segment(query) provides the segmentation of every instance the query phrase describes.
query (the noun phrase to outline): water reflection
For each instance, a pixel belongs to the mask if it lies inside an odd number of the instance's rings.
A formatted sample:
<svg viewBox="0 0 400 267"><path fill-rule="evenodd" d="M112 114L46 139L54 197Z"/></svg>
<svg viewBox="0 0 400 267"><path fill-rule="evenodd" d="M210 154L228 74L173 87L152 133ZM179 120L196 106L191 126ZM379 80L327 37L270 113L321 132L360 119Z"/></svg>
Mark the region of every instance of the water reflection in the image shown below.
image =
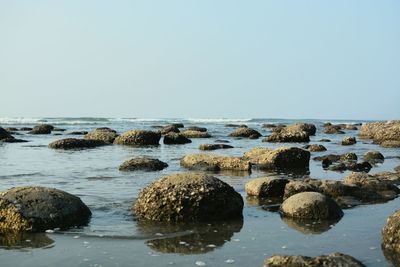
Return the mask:
<svg viewBox="0 0 400 267"><path fill-rule="evenodd" d="M144 242L155 251L165 253L192 254L200 254L209 252L218 247L221 247L233 237L234 233L240 232L243 226L243 219L240 220L208 223L186 224L169 224L165 225L153 223L141 222L138 223L138 229L147 234L153 234L160 237Z"/></svg>
<svg viewBox="0 0 400 267"><path fill-rule="evenodd" d="M247 196L246 199L247 204L250 206L256 206L261 207L261 209L268 211L275 212L279 211L280 206L283 201L281 197L262 198L254 196Z"/></svg>
<svg viewBox="0 0 400 267"><path fill-rule="evenodd" d="M46 247L54 243L54 240L50 239L46 234L42 233L15 232L0 232L0 249L12 249L35 248L41 248Z"/></svg>
<svg viewBox="0 0 400 267"><path fill-rule="evenodd" d="M297 219L281 216L282 221L288 225L286 226L288 226L293 229L304 234L321 234L331 229L335 224L339 222L341 218L333 220L311 220Z"/></svg>

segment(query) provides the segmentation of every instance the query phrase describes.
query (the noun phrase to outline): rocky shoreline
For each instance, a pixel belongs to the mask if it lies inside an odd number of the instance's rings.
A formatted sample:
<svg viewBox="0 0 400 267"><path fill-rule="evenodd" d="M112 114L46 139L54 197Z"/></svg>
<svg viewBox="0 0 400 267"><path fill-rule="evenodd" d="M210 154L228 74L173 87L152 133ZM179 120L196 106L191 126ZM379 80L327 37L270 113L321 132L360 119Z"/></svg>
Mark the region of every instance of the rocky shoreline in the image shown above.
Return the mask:
<svg viewBox="0 0 400 267"><path fill-rule="evenodd" d="M339 220L345 215L342 210L361 205L372 205L376 203L383 203L397 198L400 193L400 174L398 168L391 172L376 173L372 175L367 173L377 164L382 164L385 160L384 155L377 150L369 151L362 156L363 161L359 162L356 154L350 152L340 155L332 154L321 144L303 144L310 142L310 136L316 135L317 127L309 123L297 123L290 125L264 125L272 131L260 141L260 147L254 147L248 150L241 156L231 156L211 153L206 151L220 149L230 149L235 147L222 143L204 143L199 146L200 153L188 154L180 159L180 165L189 171L176 173L161 177L143 189L132 206L132 214L140 221L165 222L169 224L195 222L208 222L243 219L243 200L241 195L229 185L211 174L222 171L242 171L251 173L253 169L283 174L294 173L308 174L310 160L321 161L322 168L331 171L354 171L341 181L310 178L264 176L249 180L243 188L249 197L261 200L273 199L275 207L274 211L291 221L315 220L320 221ZM90 223L91 211L78 197L57 189L33 186L11 188L0 194L0 234L11 231L26 232L43 232L49 229L65 229L84 226ZM213 135L204 127L193 127L185 128L183 124L172 124L164 126L158 130L143 130L137 129L119 133L112 129L104 127L88 132L81 138L63 138L50 143L48 147L52 149L70 151L117 145L133 147L146 147L159 146L161 138L166 145L183 145L192 143L191 138L209 138ZM382 147L400 148L400 121L391 121L353 125L338 125L326 124L323 129L326 135L342 134L346 131L355 131L360 127L359 136L346 136L336 145L350 148L360 140L370 140ZM264 266L315 266L316 263L328 266L365 266L349 255L334 253L328 256L311 257L277 255L266 260ZM391 216L382 231L382 248L387 258L396 265L400 263L400 216L397 212ZM30 135L62 134L63 130L47 124L42 124L31 128L0 128L0 141L5 143L28 142ZM135 157L124 162L118 167L120 171L129 172L140 171L155 172L168 168L168 163L155 158ZM235 128L226 138L257 139L263 136L260 132L244 125L230 126ZM261 147L262 143L286 143L278 148ZM13 136L25 131L24 137L28 140L17 139ZM303 143L302 148L290 144Z"/></svg>

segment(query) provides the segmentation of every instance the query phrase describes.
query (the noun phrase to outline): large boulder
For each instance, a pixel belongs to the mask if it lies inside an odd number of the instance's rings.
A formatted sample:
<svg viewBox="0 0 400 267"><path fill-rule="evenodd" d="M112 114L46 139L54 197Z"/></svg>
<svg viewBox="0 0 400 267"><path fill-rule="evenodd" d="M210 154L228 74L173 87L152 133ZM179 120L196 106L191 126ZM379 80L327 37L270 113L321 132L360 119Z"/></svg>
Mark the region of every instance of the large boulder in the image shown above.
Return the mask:
<svg viewBox="0 0 400 267"><path fill-rule="evenodd" d="M283 197L285 189L285 186L289 181L290 180L273 177L260 177L262 178L257 178L253 179L246 183L245 188L246 193L250 196L265 197Z"/></svg>
<svg viewBox="0 0 400 267"><path fill-rule="evenodd" d="M182 135L187 138L209 138L212 136L209 133L205 132L189 130L186 130L182 132Z"/></svg>
<svg viewBox="0 0 400 267"><path fill-rule="evenodd" d="M234 137L242 137L246 138L255 139L260 138L258 137L262 136L257 130L247 127L238 127L240 128L236 128L229 136Z"/></svg>
<svg viewBox="0 0 400 267"><path fill-rule="evenodd" d="M400 266L400 210L395 211L388 219L382 230L382 248L386 257L393 262L396 266Z"/></svg>
<svg viewBox="0 0 400 267"><path fill-rule="evenodd" d="M163 141L164 144L184 144L191 143L192 141L183 135L179 133L169 132L164 136Z"/></svg>
<svg viewBox="0 0 400 267"><path fill-rule="evenodd" d="M356 144L356 138L354 137L344 137L341 142L342 145L346 146Z"/></svg>
<svg viewBox="0 0 400 267"><path fill-rule="evenodd" d="M351 256L336 252L329 255L324 255L318 256L313 258L304 256L298 256L276 255L272 256L264 261L264 267L365 267L365 265Z"/></svg>
<svg viewBox="0 0 400 267"><path fill-rule="evenodd" d="M266 148L254 148L244 154L244 159L248 160L259 168L261 169L280 170L289 170L304 169L308 169L309 167L310 152L296 147L282 147L273 150Z"/></svg>
<svg viewBox="0 0 400 267"><path fill-rule="evenodd" d="M133 206L133 210L136 216L141 220L161 221L170 222L188 222L205 221L226 220L238 218L242 218L243 202L241 195L234 190L231 186L220 180L212 176L198 173L179 173L162 177L145 188L140 192L137 200Z"/></svg>
<svg viewBox="0 0 400 267"><path fill-rule="evenodd" d="M360 134L360 138L373 139L374 143L380 144L381 146L388 147L400 147L400 120L396 120L394 121L382 122L366 123L361 126L359 136Z"/></svg>
<svg viewBox="0 0 400 267"><path fill-rule="evenodd" d="M201 144L199 147L200 150L211 150L226 149L233 148L233 146L225 144Z"/></svg>
<svg viewBox="0 0 400 267"><path fill-rule="evenodd" d="M294 195L286 199L282 204L280 210L283 216L294 218L315 220L334 219L339 218L343 216L343 212L338 204L334 200L329 197L317 192L303 192Z"/></svg>
<svg viewBox="0 0 400 267"><path fill-rule="evenodd" d="M51 132L54 128L54 126L47 124L41 124L36 126L28 133L35 134L50 134Z"/></svg>
<svg viewBox="0 0 400 267"><path fill-rule="evenodd" d="M159 141L162 135L158 132L142 130L132 130L125 132L116 138L115 137L114 144L127 145L138 146L155 145L159 145Z"/></svg>
<svg viewBox="0 0 400 267"><path fill-rule="evenodd" d="M102 141L98 140L91 140L72 138L65 138L67 139L62 139L51 142L48 146L49 148L56 149L66 149L64 150L73 149L78 149L93 148L101 146L106 145L106 143Z"/></svg>
<svg viewBox="0 0 400 267"><path fill-rule="evenodd" d="M109 128L98 128L88 133L84 136L85 139L90 140L98 140L103 141L103 142L108 144L112 144L117 136L116 131Z"/></svg>
<svg viewBox="0 0 400 267"><path fill-rule="evenodd" d="M122 171L134 171L138 170L149 171L157 171L162 170L167 167L168 167L168 164L157 159L148 158L144 157L136 157L138 158L133 158L128 160L124 162L119 166L119 170Z"/></svg>
<svg viewBox="0 0 400 267"><path fill-rule="evenodd" d="M233 157L217 155L209 154L191 154L183 157L180 162L181 166L193 170L219 171L223 170L242 171L248 171L252 168L250 162L239 157Z"/></svg>
<svg viewBox="0 0 400 267"><path fill-rule="evenodd" d="M309 135L315 135L316 131L316 127L314 124L306 123L293 123L295 124L290 124L283 129L289 132L299 132L303 131L307 133Z"/></svg>
<svg viewBox="0 0 400 267"><path fill-rule="evenodd" d="M89 208L77 197L66 192L51 188L26 186L28 187L18 187L12 188L4 192L0 193L0 231L14 230L15 231L21 231L42 232L46 230L55 228L66 229L70 227L86 225L91 215Z"/></svg>

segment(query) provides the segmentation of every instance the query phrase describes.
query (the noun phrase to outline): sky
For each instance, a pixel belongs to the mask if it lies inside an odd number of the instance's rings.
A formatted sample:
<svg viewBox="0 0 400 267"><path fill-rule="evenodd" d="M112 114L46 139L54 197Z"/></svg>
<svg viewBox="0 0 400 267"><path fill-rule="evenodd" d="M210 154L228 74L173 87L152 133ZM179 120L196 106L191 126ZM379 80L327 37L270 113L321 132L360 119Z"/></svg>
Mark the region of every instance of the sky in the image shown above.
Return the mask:
<svg viewBox="0 0 400 267"><path fill-rule="evenodd" d="M184 0L104 1L100 0L30 1L0 0L0 117L79 117L204 118L370 119L375 120L400 119L400 0L277 1L257 0Z"/></svg>

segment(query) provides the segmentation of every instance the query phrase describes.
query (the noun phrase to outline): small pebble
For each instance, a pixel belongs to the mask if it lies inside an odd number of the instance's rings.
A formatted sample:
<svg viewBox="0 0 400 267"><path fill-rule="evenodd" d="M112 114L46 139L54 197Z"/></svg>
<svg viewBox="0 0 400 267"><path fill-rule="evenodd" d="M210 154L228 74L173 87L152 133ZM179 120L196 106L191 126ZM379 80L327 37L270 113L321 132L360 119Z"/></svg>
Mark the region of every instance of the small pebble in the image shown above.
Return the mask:
<svg viewBox="0 0 400 267"><path fill-rule="evenodd" d="M288 247L284 245L285 246L280 247L283 249L286 249Z"/></svg>
<svg viewBox="0 0 400 267"><path fill-rule="evenodd" d="M198 266L206 266L206 263L202 261L197 261L194 263Z"/></svg>
<svg viewBox="0 0 400 267"><path fill-rule="evenodd" d="M49 229L44 232L48 233L54 233L54 230L50 229Z"/></svg>
<svg viewBox="0 0 400 267"><path fill-rule="evenodd" d="M233 259L229 259L225 261L225 263L230 264L234 263L235 261Z"/></svg>
<svg viewBox="0 0 400 267"><path fill-rule="evenodd" d="M213 244L209 244L209 245L206 246L210 248L215 248L217 246Z"/></svg>

